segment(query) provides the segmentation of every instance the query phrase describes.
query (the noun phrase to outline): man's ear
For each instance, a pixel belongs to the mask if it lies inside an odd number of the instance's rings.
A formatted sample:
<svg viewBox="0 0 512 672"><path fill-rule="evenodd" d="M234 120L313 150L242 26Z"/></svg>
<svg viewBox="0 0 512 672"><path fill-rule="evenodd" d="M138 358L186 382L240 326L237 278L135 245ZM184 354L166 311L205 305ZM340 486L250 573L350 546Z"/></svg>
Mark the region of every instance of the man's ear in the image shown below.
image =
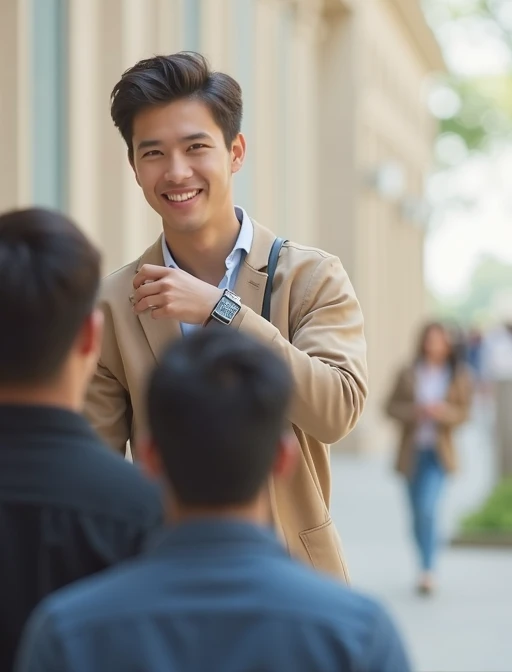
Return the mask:
<svg viewBox="0 0 512 672"><path fill-rule="evenodd" d="M242 167L244 162L246 151L246 141L244 135L241 133L239 133L233 142L231 150L231 155L232 159L231 166L231 170L232 174L237 173Z"/></svg>
<svg viewBox="0 0 512 672"><path fill-rule="evenodd" d="M283 434L279 442L276 456L274 462L272 473L275 478L287 478L292 475L297 465L300 449L297 437L293 431L289 430Z"/></svg>
<svg viewBox="0 0 512 672"><path fill-rule="evenodd" d="M85 357L91 356L97 359L100 355L103 333L104 317L103 313L100 309L96 308L87 316L83 323L76 341L76 347L80 354Z"/></svg>
<svg viewBox="0 0 512 672"><path fill-rule="evenodd" d="M137 454L144 473L150 478L154 480L161 480L164 473L163 466L160 455L152 438L148 435L139 440L137 447Z"/></svg>

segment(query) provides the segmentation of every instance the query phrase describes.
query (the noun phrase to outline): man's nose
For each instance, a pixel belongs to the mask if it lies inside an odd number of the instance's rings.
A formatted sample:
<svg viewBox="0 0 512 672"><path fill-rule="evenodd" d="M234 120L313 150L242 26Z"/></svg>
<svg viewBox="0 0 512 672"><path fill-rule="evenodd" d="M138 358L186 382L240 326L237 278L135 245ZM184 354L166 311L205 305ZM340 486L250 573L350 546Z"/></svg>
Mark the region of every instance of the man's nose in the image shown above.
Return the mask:
<svg viewBox="0 0 512 672"><path fill-rule="evenodd" d="M164 177L165 177L166 181L179 184L192 176L192 170L189 163L183 155L170 157Z"/></svg>

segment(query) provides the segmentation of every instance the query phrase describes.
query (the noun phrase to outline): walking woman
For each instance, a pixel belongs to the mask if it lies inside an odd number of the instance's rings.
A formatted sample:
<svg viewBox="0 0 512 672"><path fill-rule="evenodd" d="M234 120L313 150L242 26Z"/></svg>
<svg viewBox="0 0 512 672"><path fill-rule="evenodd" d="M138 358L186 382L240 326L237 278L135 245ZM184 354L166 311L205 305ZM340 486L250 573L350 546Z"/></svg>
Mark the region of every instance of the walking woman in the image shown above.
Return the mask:
<svg viewBox="0 0 512 672"><path fill-rule="evenodd" d="M418 548L421 568L418 590L423 594L430 594L434 588L434 571L438 547L437 530L438 505L447 474L456 471L457 462L452 433L454 428L466 421L470 412L472 389L470 375L458 359L450 333L441 323L429 323L422 329L416 359L399 374L387 404L387 413L401 425L401 434L397 463L397 470L406 477L411 510L415 542Z"/></svg>

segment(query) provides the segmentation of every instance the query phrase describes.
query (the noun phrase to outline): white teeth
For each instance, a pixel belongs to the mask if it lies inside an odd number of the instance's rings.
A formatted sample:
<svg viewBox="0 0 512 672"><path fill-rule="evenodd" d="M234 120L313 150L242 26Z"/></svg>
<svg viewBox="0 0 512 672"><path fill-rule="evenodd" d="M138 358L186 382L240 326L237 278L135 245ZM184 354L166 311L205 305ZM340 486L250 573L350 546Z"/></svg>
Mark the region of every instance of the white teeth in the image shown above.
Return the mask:
<svg viewBox="0 0 512 672"><path fill-rule="evenodd" d="M176 202L181 202L189 200L193 198L198 194L200 190L196 190L191 192L180 194L165 194L165 196L168 200Z"/></svg>

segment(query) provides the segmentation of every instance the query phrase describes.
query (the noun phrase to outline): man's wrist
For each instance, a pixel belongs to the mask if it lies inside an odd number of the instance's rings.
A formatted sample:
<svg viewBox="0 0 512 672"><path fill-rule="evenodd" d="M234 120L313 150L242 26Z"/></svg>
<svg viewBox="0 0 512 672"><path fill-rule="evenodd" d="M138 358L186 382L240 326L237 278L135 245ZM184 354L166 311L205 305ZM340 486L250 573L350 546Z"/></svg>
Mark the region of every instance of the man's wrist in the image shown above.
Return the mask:
<svg viewBox="0 0 512 672"><path fill-rule="evenodd" d="M235 293L228 289L225 289L221 291L220 296L210 312L203 324L204 327L212 321L229 326L240 311L242 306L240 297L238 297Z"/></svg>

